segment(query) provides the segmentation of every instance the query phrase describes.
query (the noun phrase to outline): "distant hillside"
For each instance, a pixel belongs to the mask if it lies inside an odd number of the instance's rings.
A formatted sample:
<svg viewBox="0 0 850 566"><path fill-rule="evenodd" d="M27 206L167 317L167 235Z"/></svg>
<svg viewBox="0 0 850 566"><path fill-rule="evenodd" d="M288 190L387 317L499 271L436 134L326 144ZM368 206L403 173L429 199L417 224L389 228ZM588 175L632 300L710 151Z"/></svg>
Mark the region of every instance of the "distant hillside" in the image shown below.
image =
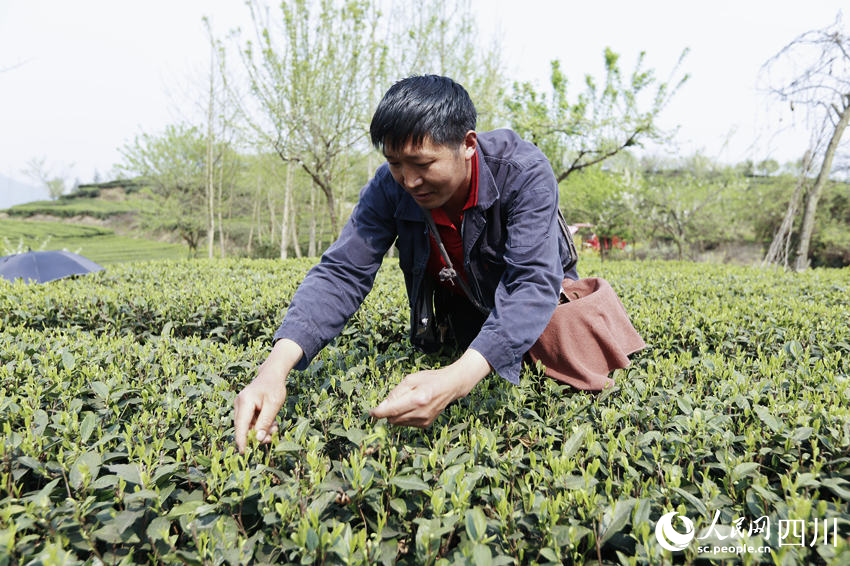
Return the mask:
<svg viewBox="0 0 850 566"><path fill-rule="evenodd" d="M100 264L161 259L175 259L189 257L191 252L186 245L159 234L148 233L139 228L140 216L151 213L155 206L153 200L139 193L143 186L132 180L117 180L104 183L80 185L77 191L54 200L46 200L38 191L24 202L10 205L5 209L5 217L0 218L0 256L31 250L64 249L81 254Z"/></svg>
<svg viewBox="0 0 850 566"><path fill-rule="evenodd" d="M39 216L62 218L87 217L105 220L118 215L135 214L149 209L152 204L151 199L140 197L138 193L144 185L132 180L117 180L103 183L80 185L75 192L63 195L55 200L34 200L8 207L5 211L10 217L25 218Z"/></svg>
<svg viewBox="0 0 850 566"><path fill-rule="evenodd" d="M41 188L26 184L0 174L0 209L4 209L14 205L33 201L49 199L49 194L46 188Z"/></svg>
<svg viewBox="0 0 850 566"><path fill-rule="evenodd" d="M109 264L130 261L140 261L162 259L177 259L189 257L189 250L187 246L141 238L134 238L116 234L113 229L65 222L50 222L10 219L0 219L0 256L32 250L48 250L63 249L83 255L100 264Z"/></svg>

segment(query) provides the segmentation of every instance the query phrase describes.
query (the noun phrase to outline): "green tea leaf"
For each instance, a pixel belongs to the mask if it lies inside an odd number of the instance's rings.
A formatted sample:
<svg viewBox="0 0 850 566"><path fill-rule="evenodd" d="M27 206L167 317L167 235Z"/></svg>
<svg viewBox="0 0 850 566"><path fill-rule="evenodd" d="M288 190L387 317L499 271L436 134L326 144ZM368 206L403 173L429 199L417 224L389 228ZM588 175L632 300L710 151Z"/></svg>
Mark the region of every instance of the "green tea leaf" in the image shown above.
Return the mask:
<svg viewBox="0 0 850 566"><path fill-rule="evenodd" d="M828 488L833 494L845 500L850 500L850 482L840 477L831 477L820 480L821 485Z"/></svg>
<svg viewBox="0 0 850 566"><path fill-rule="evenodd" d="M783 427L782 423L774 416L769 412L767 408L759 405L754 406L754 410L763 423L767 425L773 432L779 432Z"/></svg>
<svg viewBox="0 0 850 566"><path fill-rule="evenodd" d="M629 499L618 500L613 507L606 511L603 516L600 526L602 530L602 534L600 542L604 544L608 540L615 534L623 529L630 519L631 513L637 502L636 499L629 498Z"/></svg>
<svg viewBox="0 0 850 566"><path fill-rule="evenodd" d="M735 466L732 472L733 482L744 477L752 475L759 470L759 464L755 462L744 462Z"/></svg>
<svg viewBox="0 0 850 566"><path fill-rule="evenodd" d="M204 505L204 500L191 500L174 506L167 514L168 519L175 519L184 516L194 515L200 507Z"/></svg>
<svg viewBox="0 0 850 566"><path fill-rule="evenodd" d="M173 326L174 326L172 321L167 321L163 326L160 335L162 338L166 338L171 336L173 330Z"/></svg>
<svg viewBox="0 0 850 566"><path fill-rule="evenodd" d="M24 498L26 501L30 501L37 506L42 507L50 506L50 495L54 489L55 489L61 478L57 478L45 485L42 489L35 493Z"/></svg>
<svg viewBox="0 0 850 566"><path fill-rule="evenodd" d="M570 458L574 456L583 443L585 437L587 432L585 428L581 428L572 434L563 444L561 450L562 457L566 458Z"/></svg>
<svg viewBox="0 0 850 566"><path fill-rule="evenodd" d="M171 523L167 517L160 516L152 519L146 529L146 534L152 541L163 540L167 540L170 533Z"/></svg>
<svg viewBox="0 0 850 566"><path fill-rule="evenodd" d="M98 381L94 381L96 382L92 382L90 386L95 393L100 397L105 398L103 399L108 399L110 393L109 389L105 383Z"/></svg>
<svg viewBox="0 0 850 566"><path fill-rule="evenodd" d="M467 535L472 541L480 541L485 537L487 524L486 517L483 512L479 507L474 507L466 511L465 518L465 527Z"/></svg>
<svg viewBox="0 0 850 566"><path fill-rule="evenodd" d="M795 442L801 442L806 440L811 437L814 430L812 427L800 427L795 429L790 439Z"/></svg>
<svg viewBox="0 0 850 566"><path fill-rule="evenodd" d="M96 418L94 412L86 412L84 417L80 425L80 441L82 444L86 444L91 436L96 424Z"/></svg>
<svg viewBox="0 0 850 566"><path fill-rule="evenodd" d="M73 370L75 366L75 358L73 354L67 350L63 350L61 356L63 364L65 370L69 372Z"/></svg>
<svg viewBox="0 0 850 566"><path fill-rule="evenodd" d="M71 469L69 475L69 482L72 488L76 490L80 489L87 476L89 482L97 478L101 465L101 455L97 452L86 452L79 455Z"/></svg>
<svg viewBox="0 0 850 566"><path fill-rule="evenodd" d="M475 566L493 566L493 559L491 551L487 545L478 543L472 546L472 561Z"/></svg>
<svg viewBox="0 0 850 566"><path fill-rule="evenodd" d="M118 464L114 465L110 465L106 466L111 472L121 478L125 481L132 484L141 485L142 483L141 475L139 467L137 464Z"/></svg>
<svg viewBox="0 0 850 566"><path fill-rule="evenodd" d="M412 475L405 476L396 476L390 479L389 483L407 491L424 491L430 489L429 485L420 478Z"/></svg>
<svg viewBox="0 0 850 566"><path fill-rule="evenodd" d="M403 517L407 515L407 506L404 500L400 498L392 498L389 503L390 507L399 515Z"/></svg>

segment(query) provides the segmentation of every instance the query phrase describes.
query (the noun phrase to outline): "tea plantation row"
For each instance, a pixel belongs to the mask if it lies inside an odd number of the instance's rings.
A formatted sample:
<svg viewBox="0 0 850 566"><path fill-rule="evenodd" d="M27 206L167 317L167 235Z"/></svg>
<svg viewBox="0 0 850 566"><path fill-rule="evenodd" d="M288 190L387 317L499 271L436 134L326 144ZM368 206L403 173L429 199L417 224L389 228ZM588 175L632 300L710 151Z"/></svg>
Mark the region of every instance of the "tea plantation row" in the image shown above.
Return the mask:
<svg viewBox="0 0 850 566"><path fill-rule="evenodd" d="M675 553L661 547L654 532L658 519L672 510L692 520L698 534L715 522L723 527L767 516L771 532L753 533L747 544L772 550L731 557L746 563L850 563L850 327L850 269L789 274L743 268L675 263L582 262L582 275L603 275L613 284L650 348L633 357L632 367L615 373L616 388L597 395L570 391L527 367L518 387L491 375L424 430L396 427L367 414L406 373L451 360L412 352L406 339L407 313L402 277L395 263L382 269L372 293L341 336L304 371L290 375L279 434L271 445L253 446L243 457L234 451L231 411L234 398L266 355L271 337L309 261L233 261L126 264L85 278L37 286L0 283L0 564L116 563L232 564L255 563L547 564L558 563L659 564L721 558L698 551L729 533L721 529ZM780 521L805 521L808 539L796 547L781 536ZM830 524L828 543L810 535L816 519Z"/></svg>

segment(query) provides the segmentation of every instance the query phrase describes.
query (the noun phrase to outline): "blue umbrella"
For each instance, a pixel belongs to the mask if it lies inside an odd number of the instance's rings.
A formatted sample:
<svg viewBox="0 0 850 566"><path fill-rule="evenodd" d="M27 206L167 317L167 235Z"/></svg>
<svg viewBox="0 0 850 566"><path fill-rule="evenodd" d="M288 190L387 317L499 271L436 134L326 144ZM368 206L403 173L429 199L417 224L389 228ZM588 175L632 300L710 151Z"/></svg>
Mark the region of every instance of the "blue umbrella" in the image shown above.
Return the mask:
<svg viewBox="0 0 850 566"><path fill-rule="evenodd" d="M0 258L0 276L11 281L21 277L28 283L33 282L42 283L73 275L83 274L103 270L104 268L96 263L80 255L65 251L53 250L55 251L43 251L29 252L7 256Z"/></svg>

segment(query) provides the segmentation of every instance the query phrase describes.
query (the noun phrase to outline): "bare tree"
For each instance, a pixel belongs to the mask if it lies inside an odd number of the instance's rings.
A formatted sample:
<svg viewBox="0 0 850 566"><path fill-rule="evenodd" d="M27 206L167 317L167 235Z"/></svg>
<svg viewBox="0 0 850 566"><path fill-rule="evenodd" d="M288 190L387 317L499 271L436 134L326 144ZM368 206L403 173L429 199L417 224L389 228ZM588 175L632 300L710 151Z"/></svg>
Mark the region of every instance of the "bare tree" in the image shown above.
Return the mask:
<svg viewBox="0 0 850 566"><path fill-rule="evenodd" d="M789 266L790 250L793 232L793 225L799 208L799 204L812 169L812 150L807 150L803 158L802 165L794 191L786 209L783 219L775 234L762 264L766 266L771 264L782 265L786 270Z"/></svg>
<svg viewBox="0 0 850 566"><path fill-rule="evenodd" d="M333 238L338 234L346 208L338 202L351 187L344 186L356 155L368 154L370 173L377 165L367 142L368 122L379 97L392 82L410 74L436 73L451 76L467 86L474 100L479 93L483 127L495 125L500 104L504 81L496 43L488 50L478 49L469 0L449 0L439 3L390 3L386 14L378 0L283 0L275 12L264 8L257 0L248 1L253 23L249 39L234 32L249 93L240 106L254 141L274 150L283 162L292 163L312 181L310 196L310 252L319 253L320 225L327 218ZM319 214L321 196L325 202L326 214Z"/></svg>
<svg viewBox="0 0 850 566"><path fill-rule="evenodd" d="M478 130L487 130L507 125L506 110L504 103L507 84L499 41L482 46L478 26L469 0L445 0L440 2L427 2L423 3L403 2L392 3L388 17L387 46L389 55L385 70L393 81L407 76L432 73L451 77L465 87L475 104L478 116L477 125ZM376 104L380 93L373 93L373 99Z"/></svg>
<svg viewBox="0 0 850 566"><path fill-rule="evenodd" d="M68 174L66 169L59 173L55 173L52 167L47 165L45 156L31 159L27 164L27 168L22 172L35 181L43 185L48 191L50 198L54 200L63 195L66 191Z"/></svg>
<svg viewBox="0 0 850 566"><path fill-rule="evenodd" d="M244 44L240 53L252 96L241 106L248 123L256 135L273 148L283 161L296 164L306 173L325 197L328 217L334 234L340 232L336 208L337 182L341 170L349 165L345 155L364 139L363 116L367 113L370 63L374 58L372 51L380 48L368 32L373 20L379 16L376 7L364 0L306 2L302 0L285 0L280 5L280 15L273 19L256 1L249 2L253 23L254 38Z"/></svg>
<svg viewBox="0 0 850 566"><path fill-rule="evenodd" d="M797 271L805 270L809 265L809 250L818 202L831 173L835 156L850 119L850 36L843 29L840 13L834 23L826 28L807 32L796 38L765 63L762 70L768 75L769 91L790 106L791 110L802 109L817 141L810 157L813 164L819 164L817 176L805 196L805 205L794 266ZM786 247L797 206L794 200L799 198L806 178L805 167L783 222L765 259L765 263L777 263L782 254L777 255L775 250ZM780 70L789 67L793 69L792 76L783 75Z"/></svg>

